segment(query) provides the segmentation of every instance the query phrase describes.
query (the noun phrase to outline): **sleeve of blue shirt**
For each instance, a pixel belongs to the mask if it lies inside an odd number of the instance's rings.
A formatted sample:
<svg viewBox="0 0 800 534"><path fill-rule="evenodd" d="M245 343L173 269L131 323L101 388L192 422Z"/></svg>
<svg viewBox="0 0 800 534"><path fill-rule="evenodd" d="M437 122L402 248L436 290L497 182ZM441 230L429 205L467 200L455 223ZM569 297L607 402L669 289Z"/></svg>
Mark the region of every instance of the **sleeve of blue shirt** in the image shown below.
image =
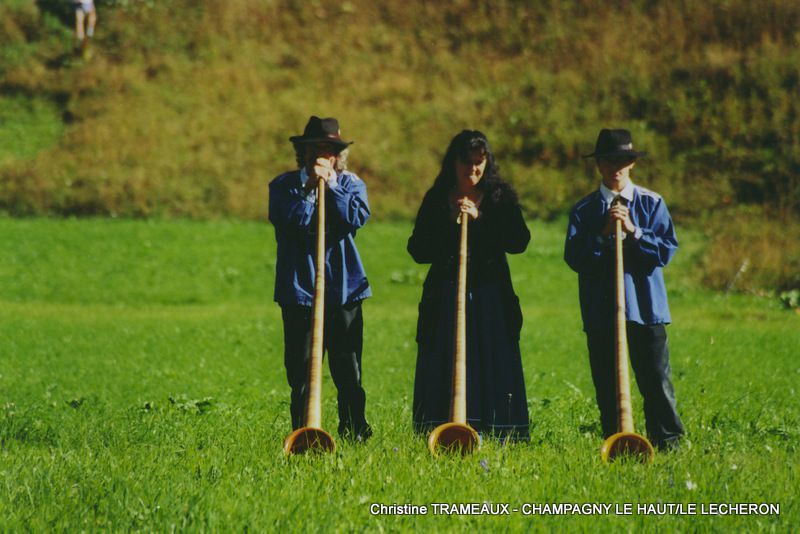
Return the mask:
<svg viewBox="0 0 800 534"><path fill-rule="evenodd" d="M634 241L634 249L637 253L640 266L647 270L651 270L657 267L663 267L667 265L677 250L678 245L673 222L663 199L659 197L652 209L648 224L640 228L642 233L639 239Z"/></svg>
<svg viewBox="0 0 800 534"><path fill-rule="evenodd" d="M333 200L331 215L336 218L337 226L343 229L345 233L349 233L360 228L365 225L371 213L368 202L366 186L364 182L354 175L347 173L341 175L337 185L329 188L329 193Z"/></svg>
<svg viewBox="0 0 800 534"><path fill-rule="evenodd" d="M269 184L269 220L277 227L291 227L307 229L311 223L315 209L315 202L299 187L292 187L284 177L280 177Z"/></svg>
<svg viewBox="0 0 800 534"><path fill-rule="evenodd" d="M600 236L600 228L590 228L582 219L576 208L570 214L565 246L564 258L567 264L577 273L597 271L602 265L604 256L609 249L611 241Z"/></svg>

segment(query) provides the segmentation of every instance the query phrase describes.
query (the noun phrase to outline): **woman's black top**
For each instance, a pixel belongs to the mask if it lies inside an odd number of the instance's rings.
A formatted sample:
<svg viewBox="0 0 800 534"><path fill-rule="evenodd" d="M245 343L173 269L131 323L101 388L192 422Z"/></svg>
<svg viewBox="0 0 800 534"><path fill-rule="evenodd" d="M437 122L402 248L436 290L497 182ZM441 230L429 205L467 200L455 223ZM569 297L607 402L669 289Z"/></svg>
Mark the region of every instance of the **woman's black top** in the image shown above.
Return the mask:
<svg viewBox="0 0 800 534"><path fill-rule="evenodd" d="M487 193L479 206L480 215L478 219L469 221L468 242L468 288L490 283L511 284L505 253L523 253L530 240L530 233L524 221L520 206L510 194L497 200ZM431 189L426 195L420 208L413 232L408 242L408 251L417 263L432 263L425 286L454 280L457 269L460 226L453 218L447 192Z"/></svg>

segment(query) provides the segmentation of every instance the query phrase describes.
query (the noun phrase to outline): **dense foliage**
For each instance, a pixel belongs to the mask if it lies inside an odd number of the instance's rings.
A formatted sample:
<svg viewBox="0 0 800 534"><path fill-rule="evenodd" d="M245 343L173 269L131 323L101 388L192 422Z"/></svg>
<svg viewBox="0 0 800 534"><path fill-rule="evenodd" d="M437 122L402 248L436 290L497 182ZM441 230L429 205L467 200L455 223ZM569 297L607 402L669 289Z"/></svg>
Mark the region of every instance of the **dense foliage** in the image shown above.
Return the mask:
<svg viewBox="0 0 800 534"><path fill-rule="evenodd" d="M629 1L610 4L596 0L524 2L510 0L388 1L247 0L99 1L98 33L91 60L74 55L69 7L62 0L10 0L0 6L0 208L10 214L53 214L262 218L266 212L266 181L295 163L287 137L300 132L310 113L339 116L345 137L355 139L350 165L367 181L376 218L411 217L433 178L449 138L464 127L483 129L494 144L504 175L516 185L530 216L556 217L592 188L597 179L592 163L579 157L591 151L600 126L628 127L639 147L651 152L635 171L637 181L664 194L676 216L701 221L725 251L741 239L725 223L732 218L773 221L779 234L798 235L796 219L800 206L800 4L793 0ZM783 254L766 276L768 287L799 287L800 257L796 246ZM726 288L750 250L724 264L708 283Z"/></svg>

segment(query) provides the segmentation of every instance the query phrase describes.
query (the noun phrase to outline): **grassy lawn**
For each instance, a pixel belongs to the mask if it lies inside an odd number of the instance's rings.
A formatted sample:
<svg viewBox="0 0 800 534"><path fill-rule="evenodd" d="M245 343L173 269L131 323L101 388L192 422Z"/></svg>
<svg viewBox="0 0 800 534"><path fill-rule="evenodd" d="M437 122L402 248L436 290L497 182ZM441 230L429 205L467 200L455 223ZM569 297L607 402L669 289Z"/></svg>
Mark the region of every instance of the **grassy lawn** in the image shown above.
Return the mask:
<svg viewBox="0 0 800 534"><path fill-rule="evenodd" d="M250 222L148 222L121 220L0 219L4 248L0 268L0 528L5 531L172 530L254 531L464 529L520 530L789 531L800 519L795 498L798 479L800 315L783 309L777 300L712 293L695 287L692 272L702 241L691 235L682 236L682 248L666 273L675 325L669 328L675 387L690 442L676 454L658 455L652 465L601 464L599 428L578 308L576 277L561 260L564 225L530 224L535 237L526 253L512 258L512 273L525 318L521 341L532 425L530 444L506 446L490 441L472 458L432 460L421 437L412 434L410 408L416 347L413 338L424 267L414 264L405 251L409 223L370 223L357 238L376 295L365 304L365 380L368 416L377 433L365 446L340 442L336 455L285 459L280 446L289 429L288 394L282 360L282 331L278 307L272 301L275 238L269 225ZM370 515L370 504L424 504L503 502L518 510L525 503L632 503L632 515L596 515L408 516ZM701 515L701 503L779 503L780 515ZM696 503L697 515L636 513L638 504ZM323 388L323 427L336 430L335 389L326 370ZM636 428L644 430L640 396L634 394Z"/></svg>

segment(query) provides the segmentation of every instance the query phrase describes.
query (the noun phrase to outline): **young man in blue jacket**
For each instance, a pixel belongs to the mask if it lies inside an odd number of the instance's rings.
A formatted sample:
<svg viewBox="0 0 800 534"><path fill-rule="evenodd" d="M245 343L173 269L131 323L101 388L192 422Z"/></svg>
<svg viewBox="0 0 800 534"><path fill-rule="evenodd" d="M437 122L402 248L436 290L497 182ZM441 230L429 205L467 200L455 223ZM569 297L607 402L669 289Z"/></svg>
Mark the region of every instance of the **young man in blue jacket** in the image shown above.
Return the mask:
<svg viewBox="0 0 800 534"><path fill-rule="evenodd" d="M579 201L571 210L565 245L565 261L578 273L580 306L603 433L606 438L617 432L614 338L615 295L614 257L615 221L620 220L625 233L624 254L627 332L631 362L644 403L647 433L653 445L662 450L674 448L685 432L676 408L665 325L671 322L662 268L672 259L678 245L672 221L663 197L631 182L630 172L639 157L647 153L634 150L630 132L623 129L603 129L599 134L594 152L584 157L594 157L602 180L600 188Z"/></svg>
<svg viewBox="0 0 800 534"><path fill-rule="evenodd" d="M317 183L321 178L326 184L326 267L324 341L332 377L338 390L339 435L362 442L372 436L372 430L365 417L365 393L361 384L362 370L362 336L363 332L362 301L372 294L354 239L357 230L365 224L370 214L365 183L354 174L345 170L349 143L342 140L337 119L311 116L302 135L291 137L299 169L279 175L269 185L269 219L274 226L277 244L276 278L274 300L281 306L284 331L284 362L291 391L290 411L293 430L303 426L304 406L308 391L307 375L310 350L315 272Z"/></svg>

